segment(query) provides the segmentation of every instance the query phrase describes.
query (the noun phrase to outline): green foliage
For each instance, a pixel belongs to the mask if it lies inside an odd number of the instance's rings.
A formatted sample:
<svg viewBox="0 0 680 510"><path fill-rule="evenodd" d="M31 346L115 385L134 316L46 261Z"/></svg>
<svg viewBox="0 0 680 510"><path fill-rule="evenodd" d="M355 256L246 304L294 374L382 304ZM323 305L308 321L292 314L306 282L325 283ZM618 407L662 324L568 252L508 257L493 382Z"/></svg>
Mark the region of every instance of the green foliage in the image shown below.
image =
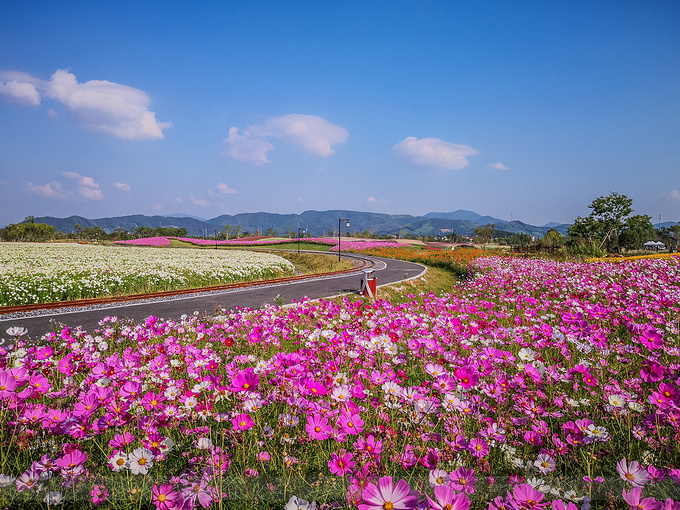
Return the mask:
<svg viewBox="0 0 680 510"><path fill-rule="evenodd" d="M651 240L655 237L655 231L651 221L651 217L647 215L637 215L628 217L619 237L619 244L624 248L631 250L641 249L644 243Z"/></svg>
<svg viewBox="0 0 680 510"><path fill-rule="evenodd" d="M135 234L139 237L143 238L146 237L188 237L188 233L186 228L160 227L153 228L145 226L140 226L135 230Z"/></svg>
<svg viewBox="0 0 680 510"><path fill-rule="evenodd" d="M527 234L523 233L518 233L520 234L515 234L511 236L507 239L508 244L513 247L520 248L526 247L530 245L532 241L532 237Z"/></svg>
<svg viewBox="0 0 680 510"><path fill-rule="evenodd" d="M477 237L477 241L481 244L485 244L489 243L493 239L496 229L495 224L488 224L482 227L475 228L474 233Z"/></svg>
<svg viewBox="0 0 680 510"><path fill-rule="evenodd" d="M43 223L35 223L34 216L29 216L21 223L9 225L0 230L0 238L4 241L23 241L28 242L45 241L55 239L57 232L54 226Z"/></svg>
<svg viewBox="0 0 680 510"><path fill-rule="evenodd" d="M586 218L578 217L568 230L572 246L587 246L599 241L600 248L605 247L608 253L620 248L620 236L627 226L631 231L626 235L627 242L631 242L638 234L637 229L644 223L639 217L628 226L629 216L633 212L631 199L614 191L611 195L598 197L588 206L592 213Z"/></svg>

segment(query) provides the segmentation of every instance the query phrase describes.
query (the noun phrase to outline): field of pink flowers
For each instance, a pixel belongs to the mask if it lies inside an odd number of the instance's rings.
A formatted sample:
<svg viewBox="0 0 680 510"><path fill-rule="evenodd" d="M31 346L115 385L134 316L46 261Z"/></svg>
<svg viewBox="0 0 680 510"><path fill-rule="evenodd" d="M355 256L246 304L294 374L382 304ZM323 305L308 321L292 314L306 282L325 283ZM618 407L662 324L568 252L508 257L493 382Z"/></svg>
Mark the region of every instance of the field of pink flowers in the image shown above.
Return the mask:
<svg viewBox="0 0 680 510"><path fill-rule="evenodd" d="M142 324L126 324L113 317L104 318L95 332L70 327L35 339L35 332L13 331L0 352L0 417L3 437L0 446L0 507L53 506L124 508L239 508L479 509L500 510L618 508L680 510L680 490L680 258L617 263L573 263L489 257L470 261L473 276L447 294L414 296L405 304L345 300L301 303L293 307L238 311L212 318L193 316L170 322L151 316Z"/></svg>

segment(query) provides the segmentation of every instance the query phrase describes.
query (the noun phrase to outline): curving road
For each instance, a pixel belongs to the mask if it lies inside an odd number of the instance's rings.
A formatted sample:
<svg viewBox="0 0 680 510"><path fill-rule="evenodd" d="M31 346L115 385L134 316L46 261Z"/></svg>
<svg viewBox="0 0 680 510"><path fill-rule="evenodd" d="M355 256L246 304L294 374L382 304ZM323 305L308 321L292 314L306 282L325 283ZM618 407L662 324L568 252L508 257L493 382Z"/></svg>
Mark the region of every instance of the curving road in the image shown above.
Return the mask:
<svg viewBox="0 0 680 510"><path fill-rule="evenodd" d="M239 308L259 308L266 303L274 303L276 297L280 295L287 304L304 298L315 299L325 298L359 291L361 282L361 271L347 275L331 276L284 283L273 285L265 282L261 285L245 288L151 300L108 305L104 305L93 309L77 309L71 308L27 314L22 317L0 315L0 336L4 335L5 329L16 326L26 328L31 338L36 339L54 329L56 325L63 325L72 327L81 326L88 332L98 328L98 323L104 316L113 316L139 321L151 315L171 319L179 319L182 315L197 312L201 314L214 314L218 306L227 310ZM417 277L425 273L426 267L419 264L390 259L362 256L360 258L375 260L374 275L379 286ZM346 257L359 258L351 255L342 255Z"/></svg>

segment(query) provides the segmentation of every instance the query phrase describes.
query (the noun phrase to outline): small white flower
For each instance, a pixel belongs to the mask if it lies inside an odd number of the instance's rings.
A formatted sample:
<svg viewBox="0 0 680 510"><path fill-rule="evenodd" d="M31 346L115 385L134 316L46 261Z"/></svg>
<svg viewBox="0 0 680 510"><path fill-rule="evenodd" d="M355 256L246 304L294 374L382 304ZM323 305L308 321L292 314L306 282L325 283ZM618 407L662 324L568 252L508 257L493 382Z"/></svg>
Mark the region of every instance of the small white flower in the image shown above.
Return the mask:
<svg viewBox="0 0 680 510"><path fill-rule="evenodd" d="M113 470L117 472L129 467L129 462L127 456L124 452L119 452L110 458L108 462L109 465Z"/></svg>
<svg viewBox="0 0 680 510"><path fill-rule="evenodd" d="M199 438L196 442L196 448L198 449L209 450L213 445L213 444L210 438Z"/></svg>
<svg viewBox="0 0 680 510"><path fill-rule="evenodd" d="M62 493L54 491L49 491L45 496L43 500L48 506L57 505L62 504L64 497Z"/></svg>
<svg viewBox="0 0 680 510"><path fill-rule="evenodd" d="M20 337L28 333L27 329L23 327L15 326L16 327L11 327L6 330L6 334L10 336L19 337Z"/></svg>
<svg viewBox="0 0 680 510"><path fill-rule="evenodd" d="M624 407L626 404L626 402L623 396L617 395L609 395L608 400L609 404L615 407L620 408Z"/></svg>

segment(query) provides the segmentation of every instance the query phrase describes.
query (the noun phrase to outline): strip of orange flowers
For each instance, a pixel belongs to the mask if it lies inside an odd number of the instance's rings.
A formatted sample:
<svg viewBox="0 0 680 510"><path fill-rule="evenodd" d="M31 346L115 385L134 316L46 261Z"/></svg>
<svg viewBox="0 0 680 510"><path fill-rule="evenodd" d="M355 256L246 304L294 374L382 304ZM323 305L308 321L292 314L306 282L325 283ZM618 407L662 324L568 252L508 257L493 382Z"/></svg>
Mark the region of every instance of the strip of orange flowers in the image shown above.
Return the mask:
<svg viewBox="0 0 680 510"><path fill-rule="evenodd" d="M413 262L420 263L449 270L461 277L468 276L468 266L470 262L480 257L497 256L515 256L513 254L498 252L492 252L480 249L472 248L468 248L453 250L420 250L409 247L387 247L385 248L376 248L358 251L358 253Z"/></svg>

